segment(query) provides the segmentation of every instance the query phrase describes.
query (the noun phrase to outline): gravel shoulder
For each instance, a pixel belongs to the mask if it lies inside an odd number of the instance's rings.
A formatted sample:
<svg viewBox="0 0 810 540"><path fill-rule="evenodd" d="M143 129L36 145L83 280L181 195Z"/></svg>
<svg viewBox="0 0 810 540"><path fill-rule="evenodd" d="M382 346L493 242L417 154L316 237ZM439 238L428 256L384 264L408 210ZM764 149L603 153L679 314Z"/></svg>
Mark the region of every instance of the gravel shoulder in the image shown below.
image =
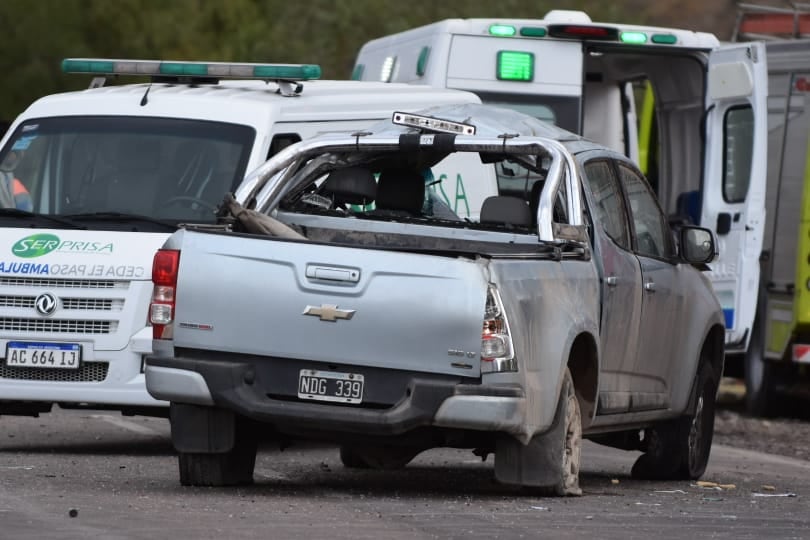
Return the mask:
<svg viewBox="0 0 810 540"><path fill-rule="evenodd" d="M741 394L731 384L722 386L719 398L719 408L716 413L715 422L714 443L810 461L810 403L797 400L791 409L797 413L795 418L780 417L774 418L754 418L743 414Z"/></svg>

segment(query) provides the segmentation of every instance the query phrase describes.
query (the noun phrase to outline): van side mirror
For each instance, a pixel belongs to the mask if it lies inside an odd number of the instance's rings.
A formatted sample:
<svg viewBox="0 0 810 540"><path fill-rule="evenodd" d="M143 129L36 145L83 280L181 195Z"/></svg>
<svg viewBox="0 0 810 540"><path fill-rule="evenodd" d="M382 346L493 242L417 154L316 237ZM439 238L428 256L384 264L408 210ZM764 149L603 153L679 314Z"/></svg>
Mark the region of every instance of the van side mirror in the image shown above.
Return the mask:
<svg viewBox="0 0 810 540"><path fill-rule="evenodd" d="M682 259L690 264L702 266L714 260L718 254L714 234L710 229L692 226L682 226L679 231L680 247L680 254Z"/></svg>

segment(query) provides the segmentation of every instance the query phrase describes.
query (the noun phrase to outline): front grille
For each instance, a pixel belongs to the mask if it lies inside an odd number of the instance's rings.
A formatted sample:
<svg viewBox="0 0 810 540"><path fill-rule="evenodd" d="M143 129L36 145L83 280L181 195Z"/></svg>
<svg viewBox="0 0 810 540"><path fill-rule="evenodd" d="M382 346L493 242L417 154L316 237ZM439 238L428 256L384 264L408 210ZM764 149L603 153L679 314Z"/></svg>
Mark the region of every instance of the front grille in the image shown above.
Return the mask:
<svg viewBox="0 0 810 540"><path fill-rule="evenodd" d="M61 298L62 309L75 310L116 311L121 311L124 302L123 299L72 298Z"/></svg>
<svg viewBox="0 0 810 540"><path fill-rule="evenodd" d="M68 310L114 311L120 311L123 309L124 299L84 298L69 298L61 297L61 308ZM35 308L36 296L0 296L0 307L17 308Z"/></svg>
<svg viewBox="0 0 810 540"><path fill-rule="evenodd" d="M35 297L31 296L0 296L0 307L23 308L34 308Z"/></svg>
<svg viewBox="0 0 810 540"><path fill-rule="evenodd" d="M7 379L37 381L74 382L101 382L105 380L108 372L109 366L109 362L82 362L79 369L57 369L22 367L12 367L6 366L5 361L0 364L0 378Z"/></svg>
<svg viewBox="0 0 810 540"><path fill-rule="evenodd" d="M12 332L36 332L59 333L105 334L114 333L117 329L118 321L78 320L42 319L7 318L0 318L0 330Z"/></svg>
<svg viewBox="0 0 810 540"><path fill-rule="evenodd" d="M100 289L126 289L130 286L128 281L103 280L54 279L32 278L0 278L0 285L23 287L50 288L77 288Z"/></svg>

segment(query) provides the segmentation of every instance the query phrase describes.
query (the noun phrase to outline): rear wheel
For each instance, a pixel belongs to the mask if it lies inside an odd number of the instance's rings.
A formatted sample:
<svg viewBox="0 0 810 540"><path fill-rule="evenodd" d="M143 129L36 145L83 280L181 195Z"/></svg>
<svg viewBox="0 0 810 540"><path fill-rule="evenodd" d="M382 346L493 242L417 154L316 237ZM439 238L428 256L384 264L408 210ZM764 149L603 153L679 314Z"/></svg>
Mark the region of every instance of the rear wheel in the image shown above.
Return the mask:
<svg viewBox="0 0 810 540"><path fill-rule="evenodd" d="M236 438L234 446L230 451L222 453L193 453L179 452L178 457L181 484L185 486L215 486L246 485L252 483L257 451L257 443L256 438L248 434Z"/></svg>
<svg viewBox="0 0 810 540"><path fill-rule="evenodd" d="M764 357L764 318L758 315L754 323L748 349L744 357L745 383L745 399L746 411L753 416L771 416L774 411L774 401L776 397L774 389L774 365Z"/></svg>
<svg viewBox="0 0 810 540"><path fill-rule="evenodd" d="M708 462L713 438L715 406L718 383L709 362L705 360L700 367L696 379L690 412L678 419L661 424L645 431L647 447L645 453L640 456L633 466L631 473L634 478L662 480L673 480L696 479L703 475Z"/></svg>
<svg viewBox="0 0 810 540"><path fill-rule="evenodd" d="M582 422L581 411L570 372L566 369L554 421L550 430L543 434L533 437L527 446L511 437L504 437L497 441L496 451L495 472L497 480L503 483L520 485L541 493L557 496L576 496L582 493L579 484L579 474L581 459L582 431Z"/></svg>

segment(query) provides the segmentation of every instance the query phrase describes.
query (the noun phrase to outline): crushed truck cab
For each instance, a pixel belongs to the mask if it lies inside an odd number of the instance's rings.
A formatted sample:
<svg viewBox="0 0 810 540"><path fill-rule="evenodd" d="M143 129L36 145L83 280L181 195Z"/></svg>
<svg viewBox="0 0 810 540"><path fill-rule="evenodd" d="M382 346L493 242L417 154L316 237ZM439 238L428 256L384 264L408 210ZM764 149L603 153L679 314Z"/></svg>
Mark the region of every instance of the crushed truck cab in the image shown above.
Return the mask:
<svg viewBox="0 0 810 540"><path fill-rule="evenodd" d="M323 135L287 148L248 176L241 189L226 201L219 228L188 226L170 237L154 259L151 317L156 339L146 367L147 389L155 398L171 402L172 441L179 453L180 481L188 486L250 483L259 439L319 438L341 444L341 461L348 467L400 468L425 449L442 446L474 449L480 456L495 452L495 476L502 482L543 488L559 495L578 494L579 447L583 434L604 444L646 451L633 469L638 477L697 478L704 472L711 443L714 400L723 362L724 316L703 272L716 255L713 233L688 224L672 231L647 182L630 160L611 150L516 111L480 105L434 107L418 114L396 111L391 119L361 133ZM430 172L451 157L480 167L479 182L494 168L499 188L482 202L479 220L462 219L435 195Z"/></svg>

